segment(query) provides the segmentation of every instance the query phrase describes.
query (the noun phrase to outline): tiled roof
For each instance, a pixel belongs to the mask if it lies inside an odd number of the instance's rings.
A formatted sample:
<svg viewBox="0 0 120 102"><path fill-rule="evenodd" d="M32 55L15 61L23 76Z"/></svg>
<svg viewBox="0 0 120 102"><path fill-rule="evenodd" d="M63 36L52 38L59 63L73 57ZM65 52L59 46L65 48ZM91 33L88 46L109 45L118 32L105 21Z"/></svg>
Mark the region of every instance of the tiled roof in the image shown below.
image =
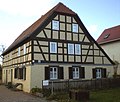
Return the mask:
<svg viewBox="0 0 120 102"><path fill-rule="evenodd" d="M6 52L7 53L13 49L20 43L28 38L33 34L35 30L37 30L38 27L41 26L42 22L43 24L45 20L46 21L47 18L49 18L49 16L53 14L55 12L64 13L70 15L75 15L77 14L70 9L60 2L61 3L59 3L44 15L34 23L24 31L23 31L21 35L20 33L20 35L7 49L6 51L5 49L5 53L4 51L3 56Z"/></svg>
<svg viewBox="0 0 120 102"><path fill-rule="evenodd" d="M120 40L120 25L117 26L113 27L112 27L104 30L103 32L97 40L98 43L101 44L107 43L115 41Z"/></svg>

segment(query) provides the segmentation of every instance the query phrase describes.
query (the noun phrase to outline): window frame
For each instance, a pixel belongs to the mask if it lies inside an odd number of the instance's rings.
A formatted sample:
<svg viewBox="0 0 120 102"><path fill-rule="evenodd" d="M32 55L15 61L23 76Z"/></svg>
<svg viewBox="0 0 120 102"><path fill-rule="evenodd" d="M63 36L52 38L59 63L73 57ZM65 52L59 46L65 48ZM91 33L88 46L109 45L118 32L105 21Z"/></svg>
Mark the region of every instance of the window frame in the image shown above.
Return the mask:
<svg viewBox="0 0 120 102"><path fill-rule="evenodd" d="M56 20L52 20L52 29L55 30L59 30L59 21Z"/></svg>
<svg viewBox="0 0 120 102"><path fill-rule="evenodd" d="M50 67L50 80L54 79L58 79L58 68L56 67ZM51 70L52 68L52 72ZM55 70L56 68L56 72Z"/></svg>
<svg viewBox="0 0 120 102"><path fill-rule="evenodd" d="M72 73L73 75L73 79L79 79L80 77L80 71L79 67L74 67L71 69L73 69Z"/></svg>
<svg viewBox="0 0 120 102"><path fill-rule="evenodd" d="M24 44L23 47L23 53L26 54L26 44Z"/></svg>
<svg viewBox="0 0 120 102"><path fill-rule="evenodd" d="M18 56L20 56L20 46L18 49Z"/></svg>
<svg viewBox="0 0 120 102"><path fill-rule="evenodd" d="M15 79L26 80L26 67L24 65L22 68L16 67L14 70L14 77Z"/></svg>
<svg viewBox="0 0 120 102"><path fill-rule="evenodd" d="M72 25L72 32L77 33L78 33L78 24L74 23Z"/></svg>
<svg viewBox="0 0 120 102"><path fill-rule="evenodd" d="M74 54L74 44L70 43L68 43L68 54ZM71 49L71 47L72 47L72 48Z"/></svg>
<svg viewBox="0 0 120 102"><path fill-rule="evenodd" d="M81 45L79 44L75 44L75 54L77 55L81 55Z"/></svg>
<svg viewBox="0 0 120 102"><path fill-rule="evenodd" d="M97 79L102 78L102 69L98 68L96 70L96 77Z"/></svg>
<svg viewBox="0 0 120 102"><path fill-rule="evenodd" d="M57 42L50 42L50 53L57 53ZM54 48L53 46L54 44Z"/></svg>

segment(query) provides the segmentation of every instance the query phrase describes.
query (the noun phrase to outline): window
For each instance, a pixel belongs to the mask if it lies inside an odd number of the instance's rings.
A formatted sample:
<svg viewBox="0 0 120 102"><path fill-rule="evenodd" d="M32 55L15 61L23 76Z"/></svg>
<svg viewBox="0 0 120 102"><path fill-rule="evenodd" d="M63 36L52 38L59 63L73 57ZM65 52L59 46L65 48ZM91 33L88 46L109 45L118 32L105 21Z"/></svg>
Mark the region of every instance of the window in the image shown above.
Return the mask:
<svg viewBox="0 0 120 102"><path fill-rule="evenodd" d="M57 72L58 74L57 67L51 67L50 70L50 79L57 79L58 77L56 76L58 76Z"/></svg>
<svg viewBox="0 0 120 102"><path fill-rule="evenodd" d="M59 30L59 21L57 21L53 20L52 23L52 29L57 30Z"/></svg>
<svg viewBox="0 0 120 102"><path fill-rule="evenodd" d="M64 79L64 74L63 67L55 66L47 66L49 67L45 67L45 75L44 73L45 77L45 80L56 79Z"/></svg>
<svg viewBox="0 0 120 102"><path fill-rule="evenodd" d="M26 44L24 44L24 54L26 54Z"/></svg>
<svg viewBox="0 0 120 102"><path fill-rule="evenodd" d="M80 66L81 67L77 66L73 66L75 67L69 67L69 79L74 79L85 78L85 68Z"/></svg>
<svg viewBox="0 0 120 102"><path fill-rule="evenodd" d="M106 34L104 37L104 39L107 39L110 35L111 34Z"/></svg>
<svg viewBox="0 0 120 102"><path fill-rule="evenodd" d="M55 42L50 42L50 53L57 53L57 43Z"/></svg>
<svg viewBox="0 0 120 102"><path fill-rule="evenodd" d="M72 24L72 32L74 32L78 33L78 24Z"/></svg>
<svg viewBox="0 0 120 102"><path fill-rule="evenodd" d="M17 68L19 67L15 68L14 74L14 78L19 79L27 80L26 79L26 69L24 65L22 68Z"/></svg>
<svg viewBox="0 0 120 102"><path fill-rule="evenodd" d="M96 68L92 69L93 73L93 78L106 78L106 68Z"/></svg>
<svg viewBox="0 0 120 102"><path fill-rule="evenodd" d="M73 67L73 79L75 79L79 78L79 67Z"/></svg>
<svg viewBox="0 0 120 102"><path fill-rule="evenodd" d="M20 46L18 49L18 56L20 56Z"/></svg>
<svg viewBox="0 0 120 102"><path fill-rule="evenodd" d="M96 78L101 78L101 69L96 69Z"/></svg>
<svg viewBox="0 0 120 102"><path fill-rule="evenodd" d="M69 42L68 47L68 54L74 54L74 44L70 44Z"/></svg>
<svg viewBox="0 0 120 102"><path fill-rule="evenodd" d="M81 49L80 44L72 44L68 43L68 54L73 54L80 55L81 53ZM75 47L75 48L74 49L74 47Z"/></svg>
<svg viewBox="0 0 120 102"><path fill-rule="evenodd" d="M75 44L75 54L80 55L81 53L80 54L81 50L80 52L81 47L80 49L80 44Z"/></svg>

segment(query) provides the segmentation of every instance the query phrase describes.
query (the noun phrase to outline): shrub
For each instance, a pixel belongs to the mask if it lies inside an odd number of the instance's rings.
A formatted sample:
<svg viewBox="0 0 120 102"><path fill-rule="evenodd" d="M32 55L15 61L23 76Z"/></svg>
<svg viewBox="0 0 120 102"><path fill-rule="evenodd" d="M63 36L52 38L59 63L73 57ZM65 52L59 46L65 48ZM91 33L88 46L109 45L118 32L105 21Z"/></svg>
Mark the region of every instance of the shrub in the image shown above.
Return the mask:
<svg viewBox="0 0 120 102"><path fill-rule="evenodd" d="M12 82L8 82L7 85L7 87L8 89L13 88Z"/></svg>
<svg viewBox="0 0 120 102"><path fill-rule="evenodd" d="M42 89L43 96L46 97L50 96L51 94L51 89Z"/></svg>
<svg viewBox="0 0 120 102"><path fill-rule="evenodd" d="M38 92L38 93L42 93L42 89L37 87L36 85L36 87L31 89L30 93L34 94Z"/></svg>

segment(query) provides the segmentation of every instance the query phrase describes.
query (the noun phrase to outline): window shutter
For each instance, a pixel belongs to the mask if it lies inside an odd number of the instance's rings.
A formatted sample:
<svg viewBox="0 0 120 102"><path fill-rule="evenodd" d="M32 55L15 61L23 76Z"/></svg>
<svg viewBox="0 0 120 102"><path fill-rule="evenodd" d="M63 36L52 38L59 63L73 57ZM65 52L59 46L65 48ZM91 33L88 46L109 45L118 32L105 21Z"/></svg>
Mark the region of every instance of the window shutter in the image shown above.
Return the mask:
<svg viewBox="0 0 120 102"><path fill-rule="evenodd" d="M73 79L73 74L72 67L69 67L69 79Z"/></svg>
<svg viewBox="0 0 120 102"><path fill-rule="evenodd" d="M84 67L80 67L79 70L79 72L80 76L79 74L80 78L85 78L85 72Z"/></svg>
<svg viewBox="0 0 120 102"><path fill-rule="evenodd" d="M17 78L17 69L19 68L15 68L14 71L14 78Z"/></svg>
<svg viewBox="0 0 120 102"><path fill-rule="evenodd" d="M64 76L63 67L58 67L58 79L64 79Z"/></svg>
<svg viewBox="0 0 120 102"><path fill-rule="evenodd" d="M96 78L96 69L92 69L93 78Z"/></svg>
<svg viewBox="0 0 120 102"><path fill-rule="evenodd" d="M49 67L45 67L45 80L49 80L50 78L50 68Z"/></svg>
<svg viewBox="0 0 120 102"><path fill-rule="evenodd" d="M106 69L104 69L106 68L102 69L102 78L106 78Z"/></svg>
<svg viewBox="0 0 120 102"><path fill-rule="evenodd" d="M26 80L26 68L24 66L23 70L24 74L23 72L24 76L23 74L23 79Z"/></svg>

